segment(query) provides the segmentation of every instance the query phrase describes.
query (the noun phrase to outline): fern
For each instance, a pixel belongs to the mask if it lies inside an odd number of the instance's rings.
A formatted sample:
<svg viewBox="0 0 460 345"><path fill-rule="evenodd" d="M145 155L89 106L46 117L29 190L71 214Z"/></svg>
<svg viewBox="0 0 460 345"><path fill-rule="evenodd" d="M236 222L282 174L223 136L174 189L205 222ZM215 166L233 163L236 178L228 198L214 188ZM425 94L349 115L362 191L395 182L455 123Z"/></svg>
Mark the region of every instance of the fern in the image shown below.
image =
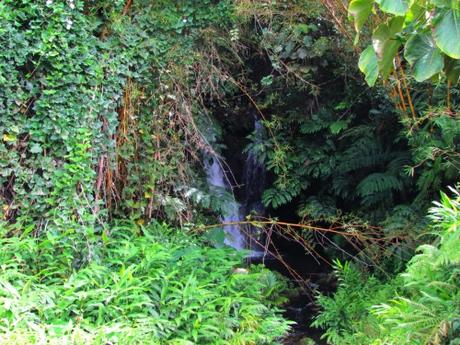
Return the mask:
<svg viewBox="0 0 460 345"><path fill-rule="evenodd" d="M313 114L310 119L306 119L302 121L300 128L300 132L303 134L312 134L320 132L321 130L329 128L331 125L330 123L333 118L329 111L325 109L321 109L317 114Z"/></svg>
<svg viewBox="0 0 460 345"><path fill-rule="evenodd" d="M370 307L375 303L385 299L392 295L395 291L397 283L391 284L384 284L360 271L357 266L347 262L343 263L336 260L334 264L334 273L338 280L338 287L336 293L331 297L321 294L318 295L317 300L322 310L315 319L312 325L326 330L324 336L331 345L367 345L373 342L373 338L379 331L379 323L376 317L370 313Z"/></svg>
<svg viewBox="0 0 460 345"><path fill-rule="evenodd" d="M262 199L263 202L266 207L271 207L276 208L280 206L290 202L294 198L296 194L289 190L281 190L273 188L272 188L265 190L263 194Z"/></svg>
<svg viewBox="0 0 460 345"><path fill-rule="evenodd" d="M387 171L393 175L398 176L398 175L402 175L402 167L408 166L408 165L412 163L412 158L409 152L405 151L395 151L388 155L389 161L387 165Z"/></svg>
<svg viewBox="0 0 460 345"><path fill-rule="evenodd" d="M338 167L342 173L353 171L365 168L374 167L383 164L387 158L387 154L382 149L378 141L375 141L371 136L364 136L356 140L351 147L346 150L341 156Z"/></svg>
<svg viewBox="0 0 460 345"><path fill-rule="evenodd" d="M353 197L354 191L352 187L352 181L349 176L342 174L340 174L336 176L333 176L332 185L332 190L334 194L344 199L352 199Z"/></svg>
<svg viewBox="0 0 460 345"><path fill-rule="evenodd" d="M441 202L436 202L435 207L430 210L430 217L432 221L431 231L436 237L432 243L420 245L415 256L410 260L405 271L397 277L386 282L380 282L357 270L353 265L336 263L335 272L340 286L331 298L320 294L317 300L323 309L314 322L314 326L326 328L326 338L334 345L396 344L401 345L434 345L455 344L458 339L458 327L456 323L460 314L460 255L458 250L460 241L460 193L453 189L454 197L450 198L445 194L441 194ZM412 215L408 207L399 209L401 216Z"/></svg>
<svg viewBox="0 0 460 345"><path fill-rule="evenodd" d="M402 190L403 186L402 182L395 176L385 173L376 173L369 175L361 181L358 185L357 189L358 193L363 199L363 203L367 205L371 205L376 203L384 198L380 197L374 198L380 194L387 196L389 192L398 191Z"/></svg>
<svg viewBox="0 0 460 345"><path fill-rule="evenodd" d="M314 196L307 199L305 203L301 205L298 211L298 215L303 218L307 218L317 220L324 220L332 222L337 218L339 212L338 211L334 204L333 199L330 198L326 199L327 198L320 199Z"/></svg>

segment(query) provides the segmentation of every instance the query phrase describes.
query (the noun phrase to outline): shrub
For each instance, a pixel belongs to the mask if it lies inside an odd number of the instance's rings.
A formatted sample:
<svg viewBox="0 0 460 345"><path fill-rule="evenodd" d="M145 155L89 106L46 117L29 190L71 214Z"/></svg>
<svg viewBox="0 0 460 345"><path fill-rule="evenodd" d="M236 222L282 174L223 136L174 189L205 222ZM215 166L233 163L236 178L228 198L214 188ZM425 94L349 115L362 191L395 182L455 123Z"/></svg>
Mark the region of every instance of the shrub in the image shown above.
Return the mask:
<svg viewBox="0 0 460 345"><path fill-rule="evenodd" d="M80 268L74 259L68 233L56 238L13 237L1 239L2 250L0 257L0 344L141 344L274 344L289 328L289 322L282 318L278 306L284 301L276 296L287 287L275 274L261 267L254 267L243 273L233 269L243 264L243 254L227 248L215 249L202 246L198 241L180 236L159 224L140 229L132 225L115 227L93 251L91 262Z"/></svg>
<svg viewBox="0 0 460 345"><path fill-rule="evenodd" d="M320 294L318 301L323 310L313 324L326 330L325 336L332 345L353 344L373 344L424 345L429 344L438 345L445 344L452 345L460 343L460 256L459 252L460 234L460 193L453 189L454 197L450 198L445 194L441 193L441 202L436 202L429 215L432 222L430 234L435 238L432 243L419 246L417 255L412 258L404 272L394 279L382 282L371 276L367 277L349 264L338 265L339 288L332 298Z"/></svg>

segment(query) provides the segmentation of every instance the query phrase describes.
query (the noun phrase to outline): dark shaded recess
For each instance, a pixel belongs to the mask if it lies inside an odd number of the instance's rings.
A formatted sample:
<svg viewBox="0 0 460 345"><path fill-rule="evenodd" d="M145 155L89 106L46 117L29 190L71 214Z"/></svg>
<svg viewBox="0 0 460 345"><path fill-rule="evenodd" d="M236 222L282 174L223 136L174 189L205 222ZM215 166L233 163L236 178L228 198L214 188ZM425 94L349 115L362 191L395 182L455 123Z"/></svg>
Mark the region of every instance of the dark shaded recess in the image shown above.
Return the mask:
<svg viewBox="0 0 460 345"><path fill-rule="evenodd" d="M221 142L224 146L222 152L232 176L229 176L236 197L239 201L244 198L243 174L246 157L244 150L250 141L246 138L253 130L253 122L250 115L251 111L248 104L244 104L244 102L237 102L241 104L233 105L233 109L217 109L214 116L220 124L223 130L223 137Z"/></svg>
<svg viewBox="0 0 460 345"><path fill-rule="evenodd" d="M316 340L318 344L326 344L319 339L321 334L319 330L309 328L317 309L314 303L313 290L318 288L323 291L334 290L335 283L329 280L331 267L317 257L307 253L302 245L291 239L275 234L271 234L269 251L281 253L285 264L269 257L262 261L269 268L279 272L290 279L294 279L285 265L286 264L293 269L305 280L309 281L310 290L293 298L286 307L286 317L297 322L293 333L285 343L290 344L296 344L304 335ZM247 156L244 152L245 147L250 143L247 138L254 130L254 118L261 118L262 116L249 99L242 91L228 97L223 104L212 104L213 117L217 120L223 130L222 143L224 147L222 153L232 173L231 179L234 186L234 194L239 202L243 203L249 199L254 203L253 197L249 194L251 189L244 185L244 179ZM269 60L266 56L255 53L244 63L247 70L247 77L257 85L264 76L277 74L273 69ZM301 220L297 214L297 210L301 201L299 197L291 201L291 202L276 209L266 210L264 215L287 222L297 223ZM289 108L297 109L304 108L307 116L313 111L314 103L312 97L305 97L305 92L293 92L289 96ZM264 178L267 187L274 182L275 176L270 172L266 172ZM262 109L264 118L268 119L275 109ZM345 83L338 81L335 86L340 90L346 87ZM323 249L318 245L317 250L320 256L325 256ZM254 99L265 96L262 90L259 94L252 95ZM260 263L261 259L253 259L252 263ZM261 243L265 243L266 238L260 238ZM313 186L311 190L320 189Z"/></svg>
<svg viewBox="0 0 460 345"><path fill-rule="evenodd" d="M271 237L270 251L275 252L275 250L282 255L284 262L297 272L302 278L309 281L310 290L292 298L286 306L285 317L297 323L289 336L283 343L288 344L297 344L302 338L307 337L315 340L317 344L322 345L327 344L319 338L322 334L321 330L315 329L309 327L318 310L314 303L313 290L317 288L323 291L328 291L334 289L334 283L328 280L330 267L318 259L307 253L301 245L295 241L273 233ZM224 130L223 142L226 148L223 150L223 154L236 180L237 184L234 189L235 195L240 204L252 197L246 195L248 188L243 185L244 171L247 155L243 152L248 142L247 136L254 131L253 109L250 104L242 104L233 109L232 113L216 112L216 117ZM283 221L296 223L300 221L296 211L300 201L297 197L290 203L275 210L271 210L266 214ZM277 271L290 279L294 279L285 265L277 260L267 257L263 262L269 269ZM272 183L274 176L269 173L265 177L268 183ZM253 264L261 263L261 259L252 259ZM321 256L325 255L321 248L317 248ZM261 242L265 243L265 238L261 238Z"/></svg>
<svg viewBox="0 0 460 345"><path fill-rule="evenodd" d="M269 119L273 109L262 109L262 115L247 96L242 91L226 97L225 104L211 104L213 117L218 121L223 130L222 143L225 147L222 153L233 175L234 193L237 199L241 203L248 199L248 190L244 184L244 172L247 156L243 151L250 141L246 138L254 131L254 118L264 118ZM329 271L329 267L322 263L318 263L316 259L307 253L301 245L293 240L287 239L274 233L271 238L272 244L284 258L285 262L302 276L307 279ZM264 76L278 74L271 65L270 59L257 51L252 51L245 63L246 77L257 85ZM289 203L275 210L267 210L265 216L277 218L281 221L296 223L301 221L296 212L299 206L300 198L296 198ZM305 92L291 93L289 107L308 109L308 105L313 101L309 97L305 97ZM288 270L281 264L273 260L267 260L266 265L289 277ZM264 178L267 187L271 185L276 177L271 172L267 172ZM252 96L254 100L265 95L263 90L258 94ZM347 86L336 80L338 89L342 89ZM320 255L324 255L321 248L318 248ZM275 250L272 246L269 250Z"/></svg>
<svg viewBox="0 0 460 345"><path fill-rule="evenodd" d="M217 105L213 104L213 116L220 124L223 130L223 134L222 143L226 146L222 153L226 160L234 177L233 185L235 195L238 200L244 200L245 187L243 181L244 168L247 156L243 151L249 143L248 137L254 130L254 119L270 119L270 109L257 109L249 98L242 90L226 98L226 104ZM269 58L265 55L255 51L250 54L250 58L245 63L245 72L247 79L256 84L265 76L273 74L273 70ZM259 94L250 96L254 99L263 95L263 91Z"/></svg>

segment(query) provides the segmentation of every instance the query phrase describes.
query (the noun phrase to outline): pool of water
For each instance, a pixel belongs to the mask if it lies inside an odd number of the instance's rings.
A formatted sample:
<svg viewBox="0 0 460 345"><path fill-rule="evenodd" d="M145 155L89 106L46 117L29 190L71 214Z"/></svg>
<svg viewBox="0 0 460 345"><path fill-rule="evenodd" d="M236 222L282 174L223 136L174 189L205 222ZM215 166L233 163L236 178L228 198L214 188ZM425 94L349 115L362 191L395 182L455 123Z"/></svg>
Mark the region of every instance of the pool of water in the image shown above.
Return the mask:
<svg viewBox="0 0 460 345"><path fill-rule="evenodd" d="M290 334L283 339L283 344L288 345L327 345L327 342L321 339L323 332L319 329L309 327L318 311L318 308L312 300L311 296L302 294L290 300L289 304L285 306L286 311L284 316L289 319L296 322Z"/></svg>

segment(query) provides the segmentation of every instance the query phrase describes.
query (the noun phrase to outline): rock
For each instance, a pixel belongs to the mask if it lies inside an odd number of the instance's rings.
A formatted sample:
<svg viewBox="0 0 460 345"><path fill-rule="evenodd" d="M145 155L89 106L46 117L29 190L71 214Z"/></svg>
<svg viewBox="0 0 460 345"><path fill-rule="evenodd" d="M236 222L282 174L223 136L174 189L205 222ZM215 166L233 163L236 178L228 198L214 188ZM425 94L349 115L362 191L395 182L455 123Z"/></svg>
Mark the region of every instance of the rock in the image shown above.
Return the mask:
<svg viewBox="0 0 460 345"><path fill-rule="evenodd" d="M308 337L304 337L299 341L298 345L316 345L316 341Z"/></svg>

